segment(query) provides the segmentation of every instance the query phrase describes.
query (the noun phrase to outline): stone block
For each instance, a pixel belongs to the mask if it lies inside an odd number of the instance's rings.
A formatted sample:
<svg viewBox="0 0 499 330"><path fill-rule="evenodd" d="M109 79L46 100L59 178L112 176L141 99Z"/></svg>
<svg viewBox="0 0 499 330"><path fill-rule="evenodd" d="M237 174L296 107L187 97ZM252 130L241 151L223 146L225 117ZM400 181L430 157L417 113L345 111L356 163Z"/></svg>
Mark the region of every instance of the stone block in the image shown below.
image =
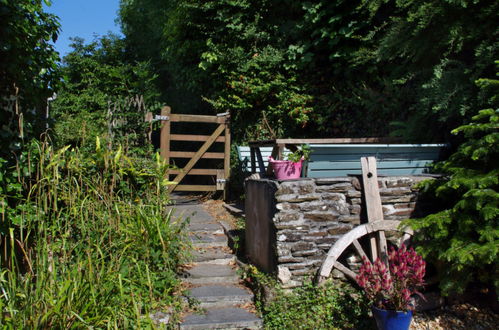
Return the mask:
<svg viewBox="0 0 499 330"><path fill-rule="evenodd" d="M274 222L287 222L300 220L301 216L302 215L298 212L294 211L287 211L285 212L280 212L275 215L273 219Z"/></svg>
<svg viewBox="0 0 499 330"><path fill-rule="evenodd" d="M300 251L313 249L315 246L315 244L313 243L301 241L299 242L298 242L291 244L290 249L289 249L291 252Z"/></svg>
<svg viewBox="0 0 499 330"><path fill-rule="evenodd" d="M283 284L287 284L291 279L292 274L288 268L280 265L278 268L277 276L279 281Z"/></svg>
<svg viewBox="0 0 499 330"><path fill-rule="evenodd" d="M339 217L339 214L335 211L330 210L332 211L322 212L317 212L319 211L313 212L309 212L304 214L304 218L305 220L316 221L333 221Z"/></svg>
<svg viewBox="0 0 499 330"><path fill-rule="evenodd" d="M403 196L381 196L382 205L383 204L403 203L411 202L415 201L417 199L416 195L405 195Z"/></svg>
<svg viewBox="0 0 499 330"><path fill-rule="evenodd" d="M337 220L340 222L347 223L355 224L356 225L360 224L360 217L357 215L340 215Z"/></svg>
<svg viewBox="0 0 499 330"><path fill-rule="evenodd" d="M350 214L355 215L359 215L361 212L361 206L359 205L351 205L349 206Z"/></svg>
<svg viewBox="0 0 499 330"><path fill-rule="evenodd" d="M317 271L316 267L312 267L314 268L306 268L294 270L291 271L291 274L294 276L301 276L310 275L314 275Z"/></svg>
<svg viewBox="0 0 499 330"><path fill-rule="evenodd" d="M315 211L327 211L328 209L328 207L324 202L320 201L313 201L311 202L305 202L298 204L300 211L304 212Z"/></svg>
<svg viewBox="0 0 499 330"><path fill-rule="evenodd" d="M338 183L330 185L319 186L316 188L316 192L322 193L333 192L345 192L353 189L351 182L341 182L343 183Z"/></svg>
<svg viewBox="0 0 499 330"><path fill-rule="evenodd" d="M306 259L297 257L289 256L281 256L283 257L278 257L278 263L284 264L291 263L299 263L304 261Z"/></svg>
<svg viewBox="0 0 499 330"><path fill-rule="evenodd" d="M301 251L296 251L292 253L292 255L297 257L312 256L320 254L323 254L316 248L313 249Z"/></svg>
<svg viewBox="0 0 499 330"><path fill-rule="evenodd" d="M387 188L404 187L409 187L413 185L414 181L413 179L405 177L406 178L401 177L403 178L396 178L384 179L385 184Z"/></svg>
<svg viewBox="0 0 499 330"><path fill-rule="evenodd" d="M380 196L399 196L403 195L412 194L412 192L410 188L406 187L398 187L394 188L384 188L380 189Z"/></svg>
<svg viewBox="0 0 499 330"><path fill-rule="evenodd" d="M409 208L414 209L416 207L416 203L414 202L410 203L399 203L393 204L393 205L395 209L405 209Z"/></svg>
<svg viewBox="0 0 499 330"><path fill-rule="evenodd" d="M362 194L360 191L354 190L349 190L348 192L347 190L346 196L350 197L351 198L359 198L363 195Z"/></svg>
<svg viewBox="0 0 499 330"><path fill-rule="evenodd" d="M362 201L361 202L361 198L349 198L350 204L355 205L361 205Z"/></svg>
<svg viewBox="0 0 499 330"><path fill-rule="evenodd" d="M349 177L339 177L335 178L317 178L314 180L317 186L318 185L331 185L337 183L351 182L351 178Z"/></svg>
<svg viewBox="0 0 499 330"><path fill-rule="evenodd" d="M303 220L299 220L297 221L283 222L279 222L275 223L275 228L279 230L288 229L305 230L309 230L310 228L309 224L304 223L304 221Z"/></svg>
<svg viewBox="0 0 499 330"><path fill-rule="evenodd" d="M276 195L295 194L308 194L313 193L315 189L315 185L313 181L311 180L298 180L300 181L282 182L281 182L278 189L276 193Z"/></svg>
<svg viewBox="0 0 499 330"><path fill-rule="evenodd" d="M312 193L314 194L302 195L292 194L280 195L276 196L276 200L280 203L284 202L295 203L308 201L319 200L321 197L321 195L317 193Z"/></svg>
<svg viewBox="0 0 499 330"><path fill-rule="evenodd" d="M327 232L328 234L333 235L342 235L350 231L353 227L352 225L348 224L336 224L332 226L330 226L328 227Z"/></svg>

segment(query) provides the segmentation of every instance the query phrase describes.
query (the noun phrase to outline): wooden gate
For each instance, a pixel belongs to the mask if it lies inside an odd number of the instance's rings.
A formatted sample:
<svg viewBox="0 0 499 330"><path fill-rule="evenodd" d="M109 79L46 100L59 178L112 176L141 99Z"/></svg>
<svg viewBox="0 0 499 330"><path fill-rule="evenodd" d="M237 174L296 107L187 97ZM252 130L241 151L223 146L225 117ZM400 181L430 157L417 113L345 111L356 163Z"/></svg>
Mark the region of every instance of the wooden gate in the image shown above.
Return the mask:
<svg viewBox="0 0 499 330"><path fill-rule="evenodd" d="M171 165L172 159L179 158L186 158L190 159L184 167L180 169L170 170L168 176L175 175L172 181L176 183L170 186L169 191L214 191L226 189L226 181L229 177L230 173L230 117L228 113L215 116L176 114L172 114L170 107L164 107L161 112L161 116L155 117L162 121L160 142L161 156ZM171 129L172 123L197 123L218 124L212 135L183 134L171 134ZM196 151L171 150L171 141L179 141L204 142L200 148ZM211 185L189 184L182 184L182 180L188 175L212 176L215 183ZM221 166L210 168L193 168L200 159L220 159ZM209 148L215 143L224 143L224 152L208 152Z"/></svg>

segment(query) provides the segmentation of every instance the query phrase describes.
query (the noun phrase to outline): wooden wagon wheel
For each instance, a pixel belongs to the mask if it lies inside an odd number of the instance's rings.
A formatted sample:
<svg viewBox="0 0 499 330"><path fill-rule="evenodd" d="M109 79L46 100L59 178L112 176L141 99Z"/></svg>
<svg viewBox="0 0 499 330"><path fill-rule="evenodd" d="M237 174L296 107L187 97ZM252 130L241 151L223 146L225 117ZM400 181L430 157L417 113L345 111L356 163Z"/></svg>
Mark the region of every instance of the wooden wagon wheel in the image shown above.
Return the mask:
<svg viewBox="0 0 499 330"><path fill-rule="evenodd" d="M367 257L372 263L378 256L383 259L387 259L387 241L385 237L385 232L390 231L397 231L403 233L397 245L407 244L414 231L408 227L400 228L401 221L386 221L382 220L372 222L358 226L340 238L330 249L319 271L317 279L319 285L326 280L330 275L333 269L337 269L347 277L356 282L356 272L339 261L340 258L345 251L355 251L360 258ZM362 238L368 236L377 241L375 245L371 245L370 256L365 252L360 242Z"/></svg>
<svg viewBox="0 0 499 330"><path fill-rule="evenodd" d="M404 228L400 228L401 221L387 221L383 220L383 215L382 206L378 183L376 161L375 157L361 157L361 164L364 194L368 219L368 223L358 226L340 238L332 247L329 251L319 271L317 279L319 284L329 277L333 269L337 269L350 279L356 282L356 273L350 268L340 262L340 258L345 251L350 250L355 251L361 258L366 257L373 263L379 256L386 264L388 262L387 249L387 242L385 232L390 231L398 231L403 233L400 242L396 245L406 244L413 232L409 227ZM360 242L363 237L369 237L366 243L370 251L370 259L366 254Z"/></svg>

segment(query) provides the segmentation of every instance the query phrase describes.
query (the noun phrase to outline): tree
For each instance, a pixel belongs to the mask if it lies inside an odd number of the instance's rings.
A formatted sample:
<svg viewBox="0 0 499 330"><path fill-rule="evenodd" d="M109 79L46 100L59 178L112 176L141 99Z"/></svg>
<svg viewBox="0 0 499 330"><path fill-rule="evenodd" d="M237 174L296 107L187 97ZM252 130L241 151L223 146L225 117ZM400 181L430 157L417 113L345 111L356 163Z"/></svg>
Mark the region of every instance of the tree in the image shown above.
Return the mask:
<svg viewBox="0 0 499 330"><path fill-rule="evenodd" d="M108 111L110 107L114 109L116 104L120 104L117 120L123 122L130 135L128 143L132 145L136 144L135 137L131 136L132 132L145 131L144 122L144 113L139 113L136 107L130 108L125 100L137 96L143 97L144 103L149 105L149 111L155 106L160 107L156 103L157 93L153 83L156 77L150 70L148 62L138 62L128 58L124 40L113 34L107 34L87 44L80 38L73 39L72 47L73 51L64 57L61 72L63 76L64 83L59 91L56 99L52 104L52 111L54 124L54 131L57 143L62 146L69 144L93 151L96 136L102 136L108 133L108 122L114 118L109 118Z"/></svg>
<svg viewBox="0 0 499 330"><path fill-rule="evenodd" d="M499 169L498 165L499 153L499 80L487 79L478 79L477 84L485 95L489 95L491 108L481 110L473 117L471 122L461 126L452 131L453 134L463 134L466 140L450 158L437 166L440 171L448 175L441 180L427 182L425 189L434 197L436 205L443 205L443 209L424 218L410 221L411 225L417 230L416 238L423 243L419 248L424 255L443 264L441 268L442 272L442 287L445 293L462 292L470 282L481 282L487 285L493 285L499 294L499 220Z"/></svg>
<svg viewBox="0 0 499 330"><path fill-rule="evenodd" d="M12 152L20 149L23 138L38 135L44 127L44 114L47 100L52 94L58 83L57 64L58 56L50 42L56 40L59 29L59 25L56 16L44 12L42 7L41 0L0 0L0 38L1 42L0 53L0 121L2 125L0 132L0 157L11 158Z"/></svg>

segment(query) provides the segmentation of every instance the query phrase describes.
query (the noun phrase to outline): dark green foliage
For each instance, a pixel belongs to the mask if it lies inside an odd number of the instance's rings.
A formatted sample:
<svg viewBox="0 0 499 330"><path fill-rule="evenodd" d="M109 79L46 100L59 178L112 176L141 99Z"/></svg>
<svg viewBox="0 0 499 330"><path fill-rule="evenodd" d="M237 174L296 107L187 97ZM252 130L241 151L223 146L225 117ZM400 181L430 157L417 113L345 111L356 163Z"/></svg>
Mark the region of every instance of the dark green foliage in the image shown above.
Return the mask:
<svg viewBox="0 0 499 330"><path fill-rule="evenodd" d="M179 0L159 4L151 0L122 1L121 18L128 44L139 58L150 60L159 74L165 100L176 112L202 113L231 111L236 142L257 138L277 137L368 136L403 135L407 141L432 141L448 139L447 132L471 117L473 109L480 108L486 101L472 83L479 77L493 74L491 62L498 53L499 30L495 23L498 19L499 4L494 0L462 1L418 0L414 1L322 0L300 2L283 0L233 1L223 0L199 1ZM207 101L213 108L209 110L203 100Z"/></svg>
<svg viewBox="0 0 499 330"><path fill-rule="evenodd" d="M305 283L302 287L286 290L280 287L273 278L257 271L255 267L251 266L246 271L246 279L256 292L256 305L263 318L265 329L371 329L373 325L368 315L368 305L361 292L346 283L336 283L329 281L320 287L310 282Z"/></svg>
<svg viewBox="0 0 499 330"><path fill-rule="evenodd" d="M426 183L425 189L435 196L435 204L444 206L444 210L421 219L412 220L411 225L418 230L416 238L425 243L421 245L420 250L424 255L442 264L442 287L445 293L462 292L470 282L479 281L494 286L499 292L499 258L499 124L499 80L481 79L476 83L489 94L493 91L491 102L492 108L479 111L469 124L463 125L451 132L464 135L465 141L451 157L437 166L437 170L448 175L445 179Z"/></svg>
<svg viewBox="0 0 499 330"><path fill-rule="evenodd" d="M136 62L130 59L125 47L125 41L114 35L109 34L87 44L80 38L73 39L73 51L64 57L61 69L65 84L58 90L57 98L51 104L51 117L54 124L54 133L57 145L62 146L69 144L73 146L78 146L83 150L91 151L96 137L108 134L108 126L112 121L122 123L120 134L112 138L107 135L105 140L126 146L144 146L144 137L146 129L144 121L144 115L146 111L158 111L160 106L156 101L158 95L153 84L156 77L151 71L147 62ZM129 101L138 96L143 99L143 107L132 106Z"/></svg>
<svg viewBox="0 0 499 330"><path fill-rule="evenodd" d="M12 159L12 151L18 151L21 147L23 138L37 136L44 128L44 116L47 97L51 96L58 83L57 66L58 55L50 44L50 40L56 40L59 29L59 24L54 15L43 12L41 0L0 0L0 124L0 157Z"/></svg>

